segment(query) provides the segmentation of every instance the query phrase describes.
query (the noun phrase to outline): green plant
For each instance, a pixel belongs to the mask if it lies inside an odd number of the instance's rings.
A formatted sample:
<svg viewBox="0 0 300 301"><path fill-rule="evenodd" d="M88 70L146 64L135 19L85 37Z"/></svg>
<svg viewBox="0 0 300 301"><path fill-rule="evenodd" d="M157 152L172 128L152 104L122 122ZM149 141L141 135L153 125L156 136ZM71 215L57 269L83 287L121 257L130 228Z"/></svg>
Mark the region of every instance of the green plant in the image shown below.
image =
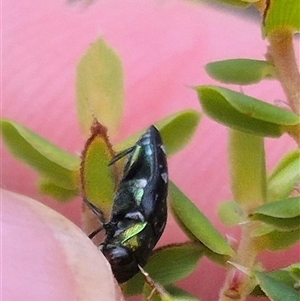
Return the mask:
<svg viewBox="0 0 300 301"><path fill-rule="evenodd" d="M228 274L219 300L244 300L249 294L266 295L272 300L297 300L299 294L295 289L299 284L300 264L295 264L278 271L264 272L258 265L256 257L262 250L267 249L274 251L284 249L300 240L300 197L292 195L296 186L300 181L299 167L300 161L300 151L296 150L286 155L271 174L267 176L265 162L264 137L279 137L286 132L299 143L299 77L292 43L294 32L299 30L300 26L299 22L300 2L278 0L269 2L263 12L263 31L270 44L267 61L243 59L209 63L206 67L208 73L214 78L226 83L244 85L270 78L278 79L284 88L291 111L284 110L249 96L216 86L200 86L194 88L198 95L204 112L218 122L230 127L229 152L230 174L234 200L230 202L221 202L219 210L220 219L228 226L240 225L243 232L241 242L235 251L206 218L175 184L170 184L170 203L173 214L182 228L190 239L188 243L171 245L156 250L145 269L155 281L164 286L166 290L158 290L161 294L153 297L163 300L197 300L175 287L173 283L185 277L195 269L197 263L203 255L228 267ZM118 131L123 109L123 86L121 62L115 52L107 46L103 40L99 40L91 47L78 66L77 91L77 103L79 122L87 138L94 117L109 129L110 136ZM80 194L81 186L79 172L80 159L63 151L19 124L9 120L1 120L1 129L4 141L14 155L39 171L41 178L39 186L43 192L61 201L67 201ZM91 193L96 196L92 201L93 205L100 208L106 216L110 214L114 182L119 176L112 174L107 164L112 156L105 141L100 141L93 150L91 168L95 168L96 176L89 178ZM192 109L168 117L156 124L162 134L169 155L178 151L188 143L199 122L200 114ZM149 296L149 288L141 275L137 275L122 287L126 295L144 294ZM132 145L139 133L114 147L115 152ZM248 3L236 0L234 4L248 5ZM99 161L96 155L104 154ZM186 256L182 257L182 251Z"/></svg>

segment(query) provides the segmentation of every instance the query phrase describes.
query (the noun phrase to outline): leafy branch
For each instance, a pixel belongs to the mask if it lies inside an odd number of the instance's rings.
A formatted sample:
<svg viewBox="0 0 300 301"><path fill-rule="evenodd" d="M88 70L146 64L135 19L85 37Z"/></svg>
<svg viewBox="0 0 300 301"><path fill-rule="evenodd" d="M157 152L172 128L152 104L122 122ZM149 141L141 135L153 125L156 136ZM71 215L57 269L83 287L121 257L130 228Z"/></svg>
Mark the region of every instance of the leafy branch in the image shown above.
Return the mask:
<svg viewBox="0 0 300 301"><path fill-rule="evenodd" d="M237 247L233 248L206 217L174 183L170 183L170 207L176 220L189 239L188 243L171 245L155 250L145 269L157 283L165 287L152 296L158 300L199 300L173 284L192 273L203 256L224 266L228 271L220 296L220 301L245 300L250 293L259 296L266 295L271 301L294 300L299 297L300 267L296 263L281 270L271 272L263 271L256 257L265 249L273 251L286 249L300 240L300 197L295 194L294 188L300 181L299 167L300 153L298 149L287 154L279 163L272 173L268 174L265 161L264 137L278 138L287 133L299 144L300 128L299 112L300 94L300 77L296 62L293 40L294 33L300 29L300 1L277 0L273 1L260 1L255 4L262 14L262 30L270 44L265 61L249 59L235 59L207 63L206 70L211 77L226 84L247 85L267 79L277 79L283 87L290 110L286 110L247 95L219 86L199 86L194 88L205 114L230 129L228 146L230 173L233 201L220 203L219 216L226 226L240 225L242 232L242 237ZM107 167L114 153L132 145L139 132L116 145L111 145L105 132L95 139L89 153L83 153L86 159L84 183L80 182L80 158L69 154L23 126L11 120L3 119L0 124L3 139L12 154L40 173L39 189L59 201L69 201L81 193L82 185L89 191L91 203L102 211L105 216L109 216L112 204L115 182L118 176ZM118 131L123 112L124 96L123 72L121 61L116 52L107 45L103 39L99 39L89 49L78 65L76 90L79 121L84 134L87 138L94 118L100 121L112 138ZM200 120L200 113L193 110L185 110L169 116L155 123L162 135L169 156L181 150L190 140L196 130ZM126 296L140 294L149 295L149 288L139 273L121 287ZM235 0L225 0L231 4L243 6L248 5L247 1ZM82 226L89 232L94 229L92 224Z"/></svg>
<svg viewBox="0 0 300 301"><path fill-rule="evenodd" d="M227 275L220 297L220 301L245 300L258 282L270 300L296 300L297 293L289 287L279 284L275 285L271 279L256 270L256 257L265 248L274 250L284 248L291 244L289 240L274 245L274 240L278 240L279 236L278 230L283 232L283 225L279 226L280 221L284 224L286 235L292 236L299 228L300 198L290 198L278 201L271 191L274 185L267 181L264 154L264 142L262 137L267 136L279 137L285 132L291 135L299 145L300 85L300 77L296 62L293 40L294 33L300 29L300 22L299 17L300 7L299 2L287 1L266 1L263 6L261 0L256 6L263 12L262 29L270 44L266 57L268 61L240 60L233 60L211 63L206 67L209 74L218 80L233 84L248 84L259 81L265 78L277 78L284 89L288 103L293 113L271 105L267 108L267 104L241 94L237 96L236 92L228 91L218 87L198 87L198 93L204 111L212 118L224 124L232 129L229 142L229 159L231 171L231 183L235 202L240 206L239 213L245 219L242 225L242 236L235 254L230 260L232 266ZM288 197L294 188L282 184L278 190L289 190L283 197ZM292 174L284 174L282 169L281 182L286 181L292 182ZM274 215L276 204L280 204L280 212ZM266 215L258 213L263 208L268 208ZM297 180L293 182L295 186L299 182L299 164ZM299 151L294 159L299 163ZM279 166L283 165L289 159L285 158ZM230 210L230 207L222 207L223 211ZM293 214L292 203L296 205ZM230 214L222 212L223 217ZM274 172L270 178L276 177ZM290 213L284 217L284 212ZM291 117L289 123L287 115Z"/></svg>

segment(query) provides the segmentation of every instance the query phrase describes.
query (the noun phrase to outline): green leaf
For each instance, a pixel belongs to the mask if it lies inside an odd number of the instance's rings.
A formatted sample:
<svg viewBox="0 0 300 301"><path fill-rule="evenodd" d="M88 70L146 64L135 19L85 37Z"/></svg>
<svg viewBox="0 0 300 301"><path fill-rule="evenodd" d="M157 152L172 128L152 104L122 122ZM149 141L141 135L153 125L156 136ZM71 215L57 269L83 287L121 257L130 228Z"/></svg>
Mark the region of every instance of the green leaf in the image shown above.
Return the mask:
<svg viewBox="0 0 300 301"><path fill-rule="evenodd" d="M172 214L180 228L186 235L191 241L195 241L197 242L199 241L197 237L190 231L177 214L174 210L173 211L171 206ZM169 200L168 200L169 202L171 201ZM204 245L203 246L206 248Z"/></svg>
<svg viewBox="0 0 300 301"><path fill-rule="evenodd" d="M231 128L255 135L273 137L279 137L286 131L291 130L299 124L300 122L299 116L289 111L277 107L240 93L216 86L202 86L196 88L202 107L206 114L216 121L225 125Z"/></svg>
<svg viewBox="0 0 300 301"><path fill-rule="evenodd" d="M295 290L291 288L285 284L267 275L267 274L256 271L254 274L261 288L268 297L273 301L295 301L300 299L300 293Z"/></svg>
<svg viewBox="0 0 300 301"><path fill-rule="evenodd" d="M267 224L264 224L262 225L258 228L251 232L251 236L253 237L257 237L265 235L275 230L275 227L271 225Z"/></svg>
<svg viewBox="0 0 300 301"><path fill-rule="evenodd" d="M81 180L83 192L83 196L93 205L103 213L104 221L108 220L110 216L113 199L115 184L115 180L117 177L117 167L114 163L110 168L109 164L114 155L112 148L108 140L106 128L96 121L95 120L92 130L92 135L87 141L82 155L81 172Z"/></svg>
<svg viewBox="0 0 300 301"><path fill-rule="evenodd" d="M293 288L295 283L295 280L291 276L289 271L285 269L281 269L283 270L278 270L270 272L264 273L267 275L288 286L291 288ZM259 296L263 296L265 295L264 293L259 286L258 284L251 293L251 295Z"/></svg>
<svg viewBox="0 0 300 301"><path fill-rule="evenodd" d="M246 216L243 210L236 202L232 201L224 201L226 202L221 202L218 206L218 215L223 224L230 227L245 222L247 217Z"/></svg>
<svg viewBox="0 0 300 301"><path fill-rule="evenodd" d="M184 224L189 231L195 237L209 249L213 252L218 254L231 256L235 253L233 251L226 241L219 232L210 222L198 209L179 189L174 183L170 183L169 186L170 197L171 197L170 203L172 211L175 213L175 217L179 219L180 223Z"/></svg>
<svg viewBox="0 0 300 301"><path fill-rule="evenodd" d="M291 277L300 284L300 262L293 264L283 269L284 271L288 271Z"/></svg>
<svg viewBox="0 0 300 301"><path fill-rule="evenodd" d="M289 196L294 189L297 184L300 183L300 174L299 170L300 162L300 151L297 149L287 154L284 158L278 165L269 177L267 184L267 194L269 200L276 200L285 198Z"/></svg>
<svg viewBox="0 0 300 301"><path fill-rule="evenodd" d="M222 82L229 84L247 85L259 82L263 79L269 79L275 77L275 73L273 65L266 61L246 59L231 59L229 60L219 61L208 63L205 68L210 77Z"/></svg>
<svg viewBox="0 0 300 301"><path fill-rule="evenodd" d="M297 229L292 231L286 232L275 230L265 235L263 235L254 240L255 242L256 247L258 251L262 251L266 250L275 251L286 249L294 244L300 240L300 230L299 228Z"/></svg>
<svg viewBox="0 0 300 301"><path fill-rule="evenodd" d="M172 285L170 285L166 287L166 289L170 294L175 301L201 301L201 300L195 297L189 293L182 289Z"/></svg>
<svg viewBox="0 0 300 301"><path fill-rule="evenodd" d="M228 255L224 255L213 252L212 250L203 245L203 249L205 257L206 257L210 260L222 266L227 266L228 260L230 260L230 256Z"/></svg>
<svg viewBox="0 0 300 301"><path fill-rule="evenodd" d="M195 297L182 289L172 285L170 285L166 287L167 290L171 295L175 301L201 301L201 300Z"/></svg>
<svg viewBox="0 0 300 301"><path fill-rule="evenodd" d="M265 162L264 143L263 138L238 131L230 130L229 149L229 159L231 182L232 190L236 202L246 209L250 209L265 202L266 196L266 177Z"/></svg>
<svg viewBox="0 0 300 301"><path fill-rule="evenodd" d="M217 92L226 99L226 100L230 105L241 113L248 115L256 119L280 125L298 125L300 122L299 116L292 112L280 108L246 95L225 88L214 86L203 86L197 89L204 93L209 92Z"/></svg>
<svg viewBox="0 0 300 301"><path fill-rule="evenodd" d="M300 1L288 0L278 0L274 1L270 1L266 9L264 23L264 29L266 36L273 32L279 30L286 29L299 32L300 28L300 17L299 19L300 11Z"/></svg>
<svg viewBox="0 0 300 301"><path fill-rule="evenodd" d="M202 246L196 243L187 243L185 244L171 245L160 248L154 251L145 267L145 269L152 279L162 285L169 285L186 277L194 271L199 260L203 254L203 250ZM144 278L140 272L121 287L123 287L123 292L126 296L130 296L142 293L144 282Z"/></svg>
<svg viewBox="0 0 300 301"><path fill-rule="evenodd" d="M251 218L254 220L259 220L272 225L277 228L283 231L287 231L297 229L300 227L300 196L274 202L263 205L255 209L251 214Z"/></svg>
<svg viewBox="0 0 300 301"><path fill-rule="evenodd" d="M123 75L122 65L119 57L112 48L107 45L103 39L98 39L90 48L80 61L77 68L77 81L76 85L77 103L78 118L84 133L88 136L90 127L95 117L98 120L109 129L111 135L115 135L122 119L124 98Z"/></svg>
<svg viewBox="0 0 300 301"><path fill-rule="evenodd" d="M167 117L162 120L155 123L155 125L161 133L165 148L168 155L171 155L181 150L185 145L189 143L196 130L200 120L200 113L196 111L192 110L186 110L171 115ZM120 143L114 146L118 152L128 148L134 144L145 130L144 128L142 131L140 131L126 139Z"/></svg>
<svg viewBox="0 0 300 301"><path fill-rule="evenodd" d="M46 179L42 179L39 183L39 188L42 193L51 197L61 202L65 202L79 195L80 193L79 187L78 189L70 189L64 188Z"/></svg>
<svg viewBox="0 0 300 301"><path fill-rule="evenodd" d="M167 154L171 155L178 152L182 149L189 143L193 136L197 128L200 121L201 116L199 112L192 110L185 110L167 117L160 121L156 123L158 128L159 129L163 139Z"/></svg>
<svg viewBox="0 0 300 301"><path fill-rule="evenodd" d="M49 179L54 184L62 188L73 190L76 190L80 187L79 182L79 158L69 154L25 127L13 121L3 119L0 124L3 140L11 153L16 157L39 172L43 178Z"/></svg>
<svg viewBox="0 0 300 301"><path fill-rule="evenodd" d="M300 196L296 197L294 197L265 204L255 209L252 213L253 214L259 214L268 216L272 217L283 218L290 218L300 216Z"/></svg>
<svg viewBox="0 0 300 301"><path fill-rule="evenodd" d="M250 217L254 220L258 220L274 226L276 228L282 231L289 231L297 229L300 227L300 216L299 216L292 218L276 218L268 216L261 214L254 214L254 215Z"/></svg>

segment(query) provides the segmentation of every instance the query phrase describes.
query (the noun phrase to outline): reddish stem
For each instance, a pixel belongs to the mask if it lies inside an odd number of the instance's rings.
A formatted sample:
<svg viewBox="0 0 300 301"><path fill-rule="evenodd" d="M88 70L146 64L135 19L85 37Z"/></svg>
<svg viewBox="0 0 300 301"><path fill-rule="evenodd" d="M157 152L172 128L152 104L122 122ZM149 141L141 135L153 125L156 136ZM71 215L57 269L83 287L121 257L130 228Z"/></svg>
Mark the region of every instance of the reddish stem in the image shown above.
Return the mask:
<svg viewBox="0 0 300 301"><path fill-rule="evenodd" d="M220 296L219 301L244 301L255 286L252 278L243 271L234 266L228 273L222 290ZM238 266L242 267L246 272L246 270L251 271L255 263L255 260L257 255L257 251L254 240L253 240L251 235L253 231L257 228L257 223L250 222L242 227L243 229L241 241L235 255L231 260L233 262Z"/></svg>
<svg viewBox="0 0 300 301"><path fill-rule="evenodd" d="M300 74L297 65L296 58L293 45L293 34L291 30L287 29L281 29L270 33L268 37L270 44L269 50L269 54L276 69L278 78L284 90L287 97L288 102L291 108L296 114L300 115Z"/></svg>

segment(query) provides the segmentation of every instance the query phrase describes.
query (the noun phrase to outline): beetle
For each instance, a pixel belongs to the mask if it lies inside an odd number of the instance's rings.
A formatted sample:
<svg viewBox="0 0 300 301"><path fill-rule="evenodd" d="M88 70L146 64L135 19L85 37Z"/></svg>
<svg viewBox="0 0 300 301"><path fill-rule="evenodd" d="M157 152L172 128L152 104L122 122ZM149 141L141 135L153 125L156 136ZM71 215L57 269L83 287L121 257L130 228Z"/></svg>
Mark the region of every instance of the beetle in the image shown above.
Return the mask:
<svg viewBox="0 0 300 301"><path fill-rule="evenodd" d="M119 183L114 197L112 211L110 221L102 224L106 234L104 242L100 244L99 248L110 263L114 275L119 283L125 282L132 278L139 270L139 266L144 267L153 249L164 231L167 219L168 169L166 155L160 133L153 124L147 130L139 139L134 146L122 152L113 158L110 164L113 164L124 156L128 156L124 166L122 178ZM89 206L99 217L101 211L86 200L85 201ZM89 237L91 238L100 231L96 230Z"/></svg>

